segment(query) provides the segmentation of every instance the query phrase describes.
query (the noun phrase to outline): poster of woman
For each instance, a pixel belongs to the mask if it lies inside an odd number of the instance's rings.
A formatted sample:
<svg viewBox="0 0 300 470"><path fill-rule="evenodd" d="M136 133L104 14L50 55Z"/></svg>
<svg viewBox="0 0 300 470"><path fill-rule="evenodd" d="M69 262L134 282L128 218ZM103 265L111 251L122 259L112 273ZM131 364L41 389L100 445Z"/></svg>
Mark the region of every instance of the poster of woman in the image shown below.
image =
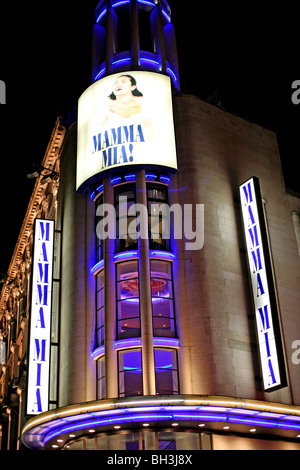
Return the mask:
<svg viewBox="0 0 300 470"><path fill-rule="evenodd" d="M95 83L84 92L79 101L78 122L77 184L77 188L86 188L88 180L102 172L107 172L116 166L137 165L159 165L173 169L177 169L177 165L174 130L171 88L169 77L158 73L135 71L111 75Z"/></svg>

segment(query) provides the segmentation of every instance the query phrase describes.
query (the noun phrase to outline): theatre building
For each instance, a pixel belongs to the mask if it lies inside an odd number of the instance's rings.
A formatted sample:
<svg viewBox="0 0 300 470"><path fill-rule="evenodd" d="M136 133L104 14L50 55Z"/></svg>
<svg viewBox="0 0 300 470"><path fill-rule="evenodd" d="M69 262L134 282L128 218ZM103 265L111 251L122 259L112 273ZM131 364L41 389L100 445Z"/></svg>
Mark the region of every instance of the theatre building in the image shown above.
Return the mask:
<svg viewBox="0 0 300 470"><path fill-rule="evenodd" d="M286 191L275 133L194 96L181 93L175 36L169 5L165 0L103 0L96 6L93 39L92 83L78 99L78 119L70 126L57 119L33 192L2 289L0 301L0 363L1 449L102 450L283 450L300 449L300 259L300 200Z"/></svg>

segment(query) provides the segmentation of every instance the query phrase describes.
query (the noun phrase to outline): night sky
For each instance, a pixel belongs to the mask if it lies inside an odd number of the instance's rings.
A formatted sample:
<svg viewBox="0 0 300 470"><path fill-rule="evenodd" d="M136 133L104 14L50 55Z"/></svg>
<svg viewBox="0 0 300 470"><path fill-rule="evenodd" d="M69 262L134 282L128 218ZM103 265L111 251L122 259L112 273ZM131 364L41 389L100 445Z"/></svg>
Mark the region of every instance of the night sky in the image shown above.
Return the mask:
<svg viewBox="0 0 300 470"><path fill-rule="evenodd" d="M57 116L72 112L79 96L90 84L91 42L93 14L98 1L71 2L53 0L49 3L15 2L1 7L0 54L0 80L6 81L6 105L0 106L1 206L1 235L0 272L6 273L22 223L34 184L34 180L28 180L26 174L32 172L34 164L40 164L44 156ZM300 16L294 5L280 2L265 8L257 2L240 2L238 6L226 3L220 6L216 2L169 0L172 11L172 21L176 29L180 69L181 91L206 99L217 90L226 109L276 132L287 186L300 195L299 167L300 143L299 135L300 105L294 105L291 100L293 81L300 79L299 38Z"/></svg>

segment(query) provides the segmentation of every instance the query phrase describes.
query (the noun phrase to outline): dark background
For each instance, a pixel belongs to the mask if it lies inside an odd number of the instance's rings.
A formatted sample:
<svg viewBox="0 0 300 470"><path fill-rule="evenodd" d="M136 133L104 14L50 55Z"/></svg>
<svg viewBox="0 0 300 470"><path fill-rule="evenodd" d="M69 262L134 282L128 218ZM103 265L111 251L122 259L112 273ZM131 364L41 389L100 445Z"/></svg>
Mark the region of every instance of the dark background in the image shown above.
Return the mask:
<svg viewBox="0 0 300 470"><path fill-rule="evenodd" d="M51 2L14 2L1 6L0 21L0 79L5 81L7 94L6 105L0 107L0 133L1 183L0 187L1 229L0 272L6 273L23 220L35 180L28 180L26 174L32 172L34 164L40 164L45 153L57 116L71 113L80 95L91 83L91 35L97 1L89 0L76 2L52 0ZM236 5L229 2L219 4L214 2L169 0L172 13L172 22L175 26L180 67L181 92L197 95L204 100L217 91L224 107L230 111L275 131L277 135L286 184L289 189L300 194L299 170L300 141L299 137L300 107L293 104L291 100L293 81L300 79L299 60L299 38L300 16L294 5L280 2L265 6L260 3L241 2Z"/></svg>

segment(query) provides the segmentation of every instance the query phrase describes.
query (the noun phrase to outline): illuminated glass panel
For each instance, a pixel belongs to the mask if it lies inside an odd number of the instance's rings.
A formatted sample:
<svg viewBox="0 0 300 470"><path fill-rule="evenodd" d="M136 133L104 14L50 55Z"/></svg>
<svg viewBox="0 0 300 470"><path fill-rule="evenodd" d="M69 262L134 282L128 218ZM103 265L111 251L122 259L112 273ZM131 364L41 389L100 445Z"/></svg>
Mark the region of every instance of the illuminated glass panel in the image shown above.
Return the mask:
<svg viewBox="0 0 300 470"><path fill-rule="evenodd" d="M119 363L119 397L123 397L134 396L143 394L142 367L142 357L140 349L132 349L134 350L119 351L118 355Z"/></svg>
<svg viewBox="0 0 300 470"><path fill-rule="evenodd" d="M98 347L104 344L104 271L103 269L97 274L96 281L96 343Z"/></svg>
<svg viewBox="0 0 300 470"><path fill-rule="evenodd" d="M140 337L140 321L139 298L139 286L138 263L137 259L132 261L117 264L117 307L118 339L137 337Z"/></svg>
<svg viewBox="0 0 300 470"><path fill-rule="evenodd" d="M152 302L153 326L153 332L154 336L175 337L176 333L175 322L173 298L171 263L169 262L158 260L151 260L151 280Z"/></svg>
<svg viewBox="0 0 300 470"><path fill-rule="evenodd" d="M136 215L132 216L128 216L128 212L132 206L136 203L135 190L135 186L131 184L130 186L125 185L115 188L115 197L116 219L116 252L131 250L134 250L138 248L138 243L136 235L136 231L132 232L135 226L134 222L136 219Z"/></svg>
<svg viewBox="0 0 300 470"><path fill-rule="evenodd" d="M104 258L104 248L103 239L96 236L96 263ZM100 195L97 199L95 205L95 214L97 214L97 209L102 203L103 205L103 195ZM95 215L95 233L97 233L96 227L102 218L103 217Z"/></svg>
<svg viewBox="0 0 300 470"><path fill-rule="evenodd" d="M97 399L100 400L106 398L105 387L105 356L103 356L97 360Z"/></svg>
<svg viewBox="0 0 300 470"><path fill-rule="evenodd" d="M167 187L163 185L155 184L147 184L148 209L149 219L148 221L149 225L149 245L150 249L166 250L170 251L170 238L162 238L165 236L166 232L165 228L169 222L169 218L160 211L159 210L158 205L164 204L168 204L167 191Z"/></svg>
<svg viewBox="0 0 300 470"><path fill-rule="evenodd" d="M160 395L169 394L178 394L179 392L178 374L177 361L177 351L172 349L154 348L155 367L156 389L156 394Z"/></svg>

